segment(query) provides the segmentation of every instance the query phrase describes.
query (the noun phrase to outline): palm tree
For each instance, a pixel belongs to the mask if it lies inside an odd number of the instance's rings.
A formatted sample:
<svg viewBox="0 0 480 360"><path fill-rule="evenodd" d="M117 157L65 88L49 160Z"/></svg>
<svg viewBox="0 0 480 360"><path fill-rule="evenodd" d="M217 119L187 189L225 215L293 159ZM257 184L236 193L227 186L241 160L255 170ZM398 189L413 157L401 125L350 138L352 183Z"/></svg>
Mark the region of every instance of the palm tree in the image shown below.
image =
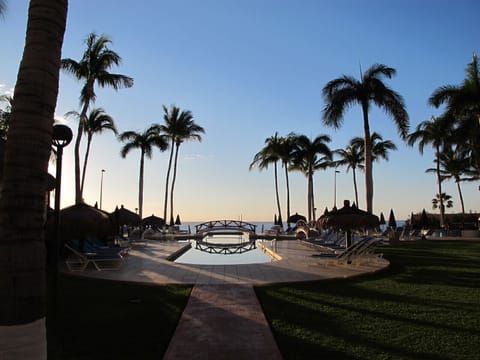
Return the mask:
<svg viewBox="0 0 480 360"><path fill-rule="evenodd" d="M451 196L445 193L441 193L441 196L438 195L440 194L436 194L436 197L432 199L432 209L443 208L447 207L448 208L452 208L453 206L453 201L451 200Z"/></svg>
<svg viewBox="0 0 480 360"><path fill-rule="evenodd" d="M462 214L465 215L465 211L463 195L461 189L460 182L470 180L469 178L465 178L462 176L468 174L469 164L470 160L466 151L463 150L458 147L454 149L450 146L446 146L440 154L439 157L440 168L440 172L442 180L453 179L457 185L458 192L462 210ZM434 171L437 169L429 169L426 171Z"/></svg>
<svg viewBox="0 0 480 360"><path fill-rule="evenodd" d="M442 180L440 169L440 155L447 139L448 134L451 134L451 123L447 117L432 117L430 121L424 121L418 124L415 131L408 135L407 143L411 146L418 142L419 151L422 155L426 144L431 144L435 152L436 171L438 188L438 193L442 194ZM444 207L442 203L442 198L439 198L440 204L439 208L440 212L440 226L443 228L445 224L444 213Z"/></svg>
<svg viewBox="0 0 480 360"><path fill-rule="evenodd" d="M81 193L83 194L84 185L86 173L87 163L90 151L92 139L94 134L101 134L105 130L111 130L116 136L118 133L113 119L110 115L106 114L104 109L100 108L93 108L90 112L84 123L83 129L87 136L87 146L85 154L81 182ZM66 116L73 115L77 117L80 122L80 114L75 111L71 111L66 114Z"/></svg>
<svg viewBox="0 0 480 360"><path fill-rule="evenodd" d="M354 104L358 104L362 107L363 117L364 136L365 180L367 211L373 213L373 189L371 141L369 118L369 111L372 103L383 109L387 114L391 116L395 123L402 139L406 138L409 126L409 118L405 108L403 98L396 92L385 85L382 81L383 77L391 78L396 72L396 70L381 64L376 64L372 66L362 75L360 80L345 75L339 78L333 80L326 84L322 91L323 96L326 103L323 112L323 121L326 125L338 128L342 125L345 111Z"/></svg>
<svg viewBox="0 0 480 360"><path fill-rule="evenodd" d="M307 189L308 222L311 223L315 218L314 188L313 183L313 177L316 170L324 169L333 166L332 157L332 153L327 144L331 141L330 137L327 135L318 135L313 141L304 135L295 135L294 140L295 148L292 154L292 169L300 171L306 175L308 191Z"/></svg>
<svg viewBox="0 0 480 360"><path fill-rule="evenodd" d="M355 200L358 208L359 205L358 200L358 194L356 176L356 169L363 169L364 168L363 164L364 160L363 152L363 146L361 147L357 144L352 143L353 138L345 149L338 149L333 152L341 158L333 163L335 167L342 166L347 166L347 171L352 168L354 190L355 194Z"/></svg>
<svg viewBox="0 0 480 360"><path fill-rule="evenodd" d="M44 229L46 208L46 191L48 165L52 140L52 127L58 91L61 51L67 16L67 0L30 0L24 50L17 77L9 138L6 147L3 180L0 195L0 279L2 290L0 305L0 325L2 329L2 336L6 335L10 342L0 342L0 353L6 357L46 359L45 311L46 307L46 262ZM14 348L15 356L11 353Z"/></svg>
<svg viewBox="0 0 480 360"><path fill-rule="evenodd" d="M133 131L127 131L120 134L119 140L126 143L122 148L120 153L123 159L133 149L137 148L141 150L140 162L139 185L139 199L138 197L139 204L138 206L140 219L142 218L143 208L143 194L144 172L144 160L145 156L151 159L153 147L158 147L161 151L165 151L168 147L168 142L166 136L161 133L161 129L159 125L154 124L147 129L142 133L138 133Z"/></svg>
<svg viewBox="0 0 480 360"><path fill-rule="evenodd" d="M0 0L0 16L3 16L6 10L6 0Z"/></svg>
<svg viewBox="0 0 480 360"><path fill-rule="evenodd" d="M259 170L268 169L269 164L273 163L274 167L274 179L277 209L280 220L281 218L281 210L279 194L278 185L278 175L277 164L280 159L280 149L282 141L277 132L273 136L266 138L264 144L266 145L255 155L253 160L249 167L249 171L258 166Z"/></svg>
<svg viewBox="0 0 480 360"><path fill-rule="evenodd" d="M286 137L280 137L280 143L278 149L278 154L282 163L282 168L283 166L285 171L286 191L286 196L287 218L287 222L291 215L290 200L290 194L289 177L288 175L290 166L292 165L292 161L293 151L295 148L294 144L295 134L291 133Z"/></svg>
<svg viewBox="0 0 480 360"><path fill-rule="evenodd" d="M78 62L70 58L62 59L61 63L62 69L72 74L79 80L84 80L84 85L81 91L80 100L82 107L74 151L75 159L75 202L79 204L82 200L82 190L80 180L80 144L85 125L87 112L90 104L96 100L95 87L95 83L102 87L108 86L117 90L123 87L130 88L133 84L133 79L124 75L108 73L108 70L114 65L118 66L121 62L121 57L107 46L112 42L106 35L99 36L94 33L90 33L85 41L86 49L81 60Z"/></svg>
<svg viewBox="0 0 480 360"><path fill-rule="evenodd" d="M200 133L205 133L204 128L195 123L193 119L193 116L190 111L182 111L178 117L177 130L174 141L175 143L175 152L172 181L170 192L170 225L173 225L174 221L173 222L174 200L174 188L176 179L178 158L179 148L182 143L186 141L196 140L201 142L202 138Z"/></svg>
<svg viewBox="0 0 480 360"><path fill-rule="evenodd" d="M5 94L0 96L0 103L6 103L5 109L3 110L0 109L0 138L5 140L7 139L7 135L10 124L12 107L13 103L13 97L9 95Z"/></svg>
<svg viewBox="0 0 480 360"><path fill-rule="evenodd" d="M478 63L478 57L474 53L472 57L472 62L468 64L466 71L467 76L464 80L462 85L448 85L437 88L432 94L428 101L433 106L438 107L443 104L446 104L446 114L452 118L461 134L461 140L458 144L463 144L467 143L472 153L472 157L477 173L480 174L480 69Z"/></svg>
<svg viewBox="0 0 480 360"><path fill-rule="evenodd" d="M203 133L205 130L193 122L193 116L190 111L181 111L178 107L171 105L169 110L165 105L163 105L164 115L164 124L160 126L162 132L166 135L170 142L170 150L169 162L167 170L165 190L164 211L164 217L166 222L168 202L168 194L171 170L172 168L174 153L175 151L175 162L174 177L176 177L176 166L179 146L184 140L191 139L195 139L201 141L201 136L197 133ZM173 200L171 203L171 220L173 220ZM172 180L171 194L173 195L174 183L175 179Z"/></svg>

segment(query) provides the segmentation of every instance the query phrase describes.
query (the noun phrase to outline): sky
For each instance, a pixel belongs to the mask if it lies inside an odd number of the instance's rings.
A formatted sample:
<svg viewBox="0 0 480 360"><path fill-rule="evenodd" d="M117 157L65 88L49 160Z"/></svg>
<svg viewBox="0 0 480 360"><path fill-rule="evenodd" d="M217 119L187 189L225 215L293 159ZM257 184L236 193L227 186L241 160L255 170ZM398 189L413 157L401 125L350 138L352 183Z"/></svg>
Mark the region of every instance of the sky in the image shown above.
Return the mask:
<svg viewBox="0 0 480 360"><path fill-rule="evenodd" d="M327 82L345 74L359 78L361 72L377 62L397 69L396 76L384 82L403 96L410 118L411 132L419 123L443 112L428 105L427 99L438 86L461 83L473 53L480 51L478 24L480 4L477 0L334 0L70 0L62 57L80 60L85 48L84 41L89 33L106 34L112 39L111 48L122 57L122 64L110 71L134 77L133 88L118 90L96 88L97 100L94 107L101 107L114 118L118 130L142 132L152 124L163 122L162 105L173 105L192 112L195 122L206 129L201 142L185 142L180 149L177 181L175 186L174 211L184 221L205 221L217 219L241 219L247 221L271 221L276 213L273 167L261 171L248 168L254 156L264 145L264 140L277 132L281 137L293 132L311 137L327 133L331 138L330 149L344 148L352 137L363 136L362 115L357 105L345 113L343 125L338 131L322 124L322 111L325 105L320 91ZM393 122L382 110L371 108L369 127L397 145L398 150L390 153L389 161L374 163L374 213L387 215L392 208L397 219L407 219L411 212L432 211L431 201L437 192L435 176L424 171L433 166L434 152L428 147L421 156L417 147L409 147L399 137ZM139 151L134 150L123 160L120 155L121 144L111 132L94 136L87 170L84 197L88 204L99 202L102 170L104 168L102 209L112 211L121 204L133 211L138 205ZM7 11L0 21L2 58L0 64L0 94L12 93L24 45L28 0L7 0ZM144 216L163 216L165 181L169 152L156 151L145 163ZM73 110L80 111L79 96L82 84L67 73L61 73L55 119L71 126L75 134L78 125L74 119L65 119L64 114ZM314 186L317 215L334 204L334 168L315 173ZM62 207L74 203L73 141L64 151L62 186ZM290 173L292 213L305 214L307 209L307 178L299 173ZM336 198L339 205L345 199L354 200L352 173L341 168L336 177ZM477 183L462 183L466 211L479 211L479 187ZM444 191L453 197L454 207L446 212L460 212L460 203L455 182L444 182ZM364 174L358 174L360 208L365 208ZM283 217L286 213L285 178L280 175L279 182Z"/></svg>

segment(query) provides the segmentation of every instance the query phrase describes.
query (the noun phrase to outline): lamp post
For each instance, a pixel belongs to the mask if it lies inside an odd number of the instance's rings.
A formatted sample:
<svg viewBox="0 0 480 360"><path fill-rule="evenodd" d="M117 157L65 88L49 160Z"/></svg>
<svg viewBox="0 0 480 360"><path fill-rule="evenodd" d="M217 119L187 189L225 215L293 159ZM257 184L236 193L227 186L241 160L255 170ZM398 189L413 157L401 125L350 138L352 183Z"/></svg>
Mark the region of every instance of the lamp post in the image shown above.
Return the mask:
<svg viewBox="0 0 480 360"><path fill-rule="evenodd" d="M60 209L61 187L62 160L63 154L63 148L67 146L71 141L73 136L71 129L68 126L60 124L53 125L52 138L52 144L56 149L56 180L55 189L54 212L54 228L53 237L50 242L48 251L50 263L49 266L52 295L51 300L51 314L55 323L56 319L57 305L57 291L58 269L60 250L59 238L60 226Z"/></svg>
<svg viewBox="0 0 480 360"><path fill-rule="evenodd" d="M105 171L103 168L101 171L101 175L100 192L100 196L99 207L101 211L102 208L102 203L103 187L103 175Z"/></svg>
<svg viewBox="0 0 480 360"><path fill-rule="evenodd" d="M341 171L335 170L334 175L334 208L336 208L336 181L337 173L341 173L339 172Z"/></svg>

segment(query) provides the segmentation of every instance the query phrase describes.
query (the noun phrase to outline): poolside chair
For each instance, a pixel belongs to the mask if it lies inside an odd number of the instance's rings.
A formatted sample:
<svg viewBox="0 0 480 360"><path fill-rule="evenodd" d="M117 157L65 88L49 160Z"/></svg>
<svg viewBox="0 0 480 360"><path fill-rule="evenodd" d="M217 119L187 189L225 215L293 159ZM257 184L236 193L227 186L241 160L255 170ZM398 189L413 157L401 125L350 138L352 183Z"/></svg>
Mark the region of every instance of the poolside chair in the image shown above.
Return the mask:
<svg viewBox="0 0 480 360"><path fill-rule="evenodd" d="M379 256L375 254L375 249L379 243L379 239L369 237L355 243L348 248L341 252L331 253L323 253L311 255L320 258L331 258L333 264L343 264L364 263L373 260Z"/></svg>
<svg viewBox="0 0 480 360"><path fill-rule="evenodd" d="M90 247L88 245L81 250L74 241L69 241L64 247L70 252L65 261L69 271L84 271L91 263L97 271L110 270L117 270L121 265L123 261L123 258L118 251L110 251L106 250L102 251L98 251L86 250Z"/></svg>

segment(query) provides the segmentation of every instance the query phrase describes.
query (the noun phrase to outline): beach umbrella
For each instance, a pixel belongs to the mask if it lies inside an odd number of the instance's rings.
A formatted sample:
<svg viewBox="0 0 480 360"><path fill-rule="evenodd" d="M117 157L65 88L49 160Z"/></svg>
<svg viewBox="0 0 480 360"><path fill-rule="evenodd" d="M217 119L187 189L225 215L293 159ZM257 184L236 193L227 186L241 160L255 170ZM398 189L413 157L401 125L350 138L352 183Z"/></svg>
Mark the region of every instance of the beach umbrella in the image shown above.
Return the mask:
<svg viewBox="0 0 480 360"><path fill-rule="evenodd" d="M306 217L297 213L294 214L289 217L287 222L290 223L296 223L300 220L306 221Z"/></svg>
<svg viewBox="0 0 480 360"><path fill-rule="evenodd" d="M393 209L391 209L390 212L388 224L389 227L395 229L397 226L394 214Z"/></svg>
<svg viewBox="0 0 480 360"><path fill-rule="evenodd" d="M123 225L132 226L137 226L141 225L141 221L140 216L136 213L130 210L125 208L122 204L120 208L116 207L115 211L109 214L115 219L116 224L118 227Z"/></svg>
<svg viewBox="0 0 480 360"><path fill-rule="evenodd" d="M282 227L283 227L283 224L281 214L278 216L277 223L278 225Z"/></svg>
<svg viewBox="0 0 480 360"><path fill-rule="evenodd" d="M80 240L90 237L101 239L106 239L114 234L114 225L112 220L107 212L97 209L94 207L84 203L80 203L60 210L60 238L64 242L75 239ZM53 233L53 216L47 221L47 229Z"/></svg>
<svg viewBox="0 0 480 360"><path fill-rule="evenodd" d="M318 220L318 226L322 229L330 229L338 231L339 230L345 231L347 235L346 247L351 246L351 231L356 229L375 228L379 226L379 219L377 216L365 211L358 209L355 204L351 206L349 201L345 199L343 208L333 210L321 216Z"/></svg>
<svg viewBox="0 0 480 360"><path fill-rule="evenodd" d="M175 221L175 225L181 225L180 217L178 213Z"/></svg>
<svg viewBox="0 0 480 360"><path fill-rule="evenodd" d="M277 217L275 213L274 218L274 225L278 225Z"/></svg>
<svg viewBox="0 0 480 360"><path fill-rule="evenodd" d="M383 212L380 213L380 217L379 224L381 225L385 225L386 223L385 218Z"/></svg>
<svg viewBox="0 0 480 360"><path fill-rule="evenodd" d="M162 218L155 216L152 214L151 216L147 217L142 220L142 225L145 227L149 226L153 228L160 228L164 226L165 225L165 221Z"/></svg>

